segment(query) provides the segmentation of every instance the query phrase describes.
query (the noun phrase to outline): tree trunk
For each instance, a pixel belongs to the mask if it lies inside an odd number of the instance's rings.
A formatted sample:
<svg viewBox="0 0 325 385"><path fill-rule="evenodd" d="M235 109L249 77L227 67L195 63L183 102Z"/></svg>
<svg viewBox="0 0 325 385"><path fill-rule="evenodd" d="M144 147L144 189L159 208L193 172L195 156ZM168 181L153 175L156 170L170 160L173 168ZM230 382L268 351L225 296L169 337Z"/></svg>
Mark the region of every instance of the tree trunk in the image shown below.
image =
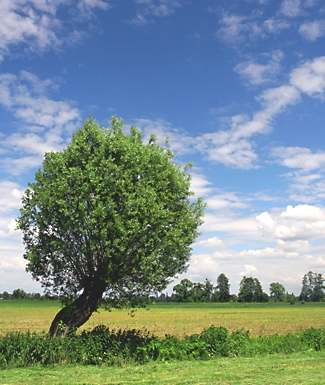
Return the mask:
<svg viewBox="0 0 325 385"><path fill-rule="evenodd" d="M98 307L102 298L105 288L99 285L99 286L85 288L82 294L75 300L70 304L61 309L56 315L52 322L49 330L49 334L51 337L58 336L65 336L72 333L89 319L92 314Z"/></svg>

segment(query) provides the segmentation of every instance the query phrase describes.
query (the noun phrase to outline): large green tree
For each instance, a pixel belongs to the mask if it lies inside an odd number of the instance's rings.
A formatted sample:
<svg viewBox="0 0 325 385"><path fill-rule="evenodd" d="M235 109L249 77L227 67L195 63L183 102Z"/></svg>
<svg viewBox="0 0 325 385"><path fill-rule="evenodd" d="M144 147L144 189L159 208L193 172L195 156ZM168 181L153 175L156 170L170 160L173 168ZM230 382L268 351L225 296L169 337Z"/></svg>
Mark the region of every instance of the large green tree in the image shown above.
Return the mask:
<svg viewBox="0 0 325 385"><path fill-rule="evenodd" d="M53 320L49 331L51 335L64 335L84 324L98 307L104 294L114 306L165 288L170 278L184 271L190 255L192 242L196 238L204 206L201 199L193 199L190 187L190 178L186 168L175 164L171 151L158 145L152 136L146 143L137 129L133 128L126 134L119 119L113 118L111 128L104 129L93 120L89 120L78 130L65 150L46 154L42 167L35 175L35 181L29 185L23 197L21 213L17 224L23 233L27 269L45 288L47 292L71 298L70 303L60 310Z"/></svg>

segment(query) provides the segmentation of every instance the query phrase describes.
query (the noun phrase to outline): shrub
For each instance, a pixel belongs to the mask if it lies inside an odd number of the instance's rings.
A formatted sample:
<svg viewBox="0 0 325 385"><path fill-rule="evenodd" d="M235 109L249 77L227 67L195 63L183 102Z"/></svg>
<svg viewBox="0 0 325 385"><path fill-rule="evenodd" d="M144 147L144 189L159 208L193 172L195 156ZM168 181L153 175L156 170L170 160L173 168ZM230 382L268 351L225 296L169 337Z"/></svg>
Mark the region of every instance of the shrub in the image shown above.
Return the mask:
<svg viewBox="0 0 325 385"><path fill-rule="evenodd" d="M251 337L247 331L239 330L231 333L225 328L212 326L204 330L199 334L195 334L181 339L174 336L156 337L145 331L135 330L111 330L104 326L98 326L90 331L85 331L78 335L72 335L65 338L49 338L46 334L28 333L10 333L0 338L0 368L58 364L117 365L124 363L136 362L141 363L156 360L163 360L206 359L223 356L250 356L262 354L285 353L313 350L319 351L325 348L325 329L308 329L302 332L292 333L285 335L278 335Z"/></svg>

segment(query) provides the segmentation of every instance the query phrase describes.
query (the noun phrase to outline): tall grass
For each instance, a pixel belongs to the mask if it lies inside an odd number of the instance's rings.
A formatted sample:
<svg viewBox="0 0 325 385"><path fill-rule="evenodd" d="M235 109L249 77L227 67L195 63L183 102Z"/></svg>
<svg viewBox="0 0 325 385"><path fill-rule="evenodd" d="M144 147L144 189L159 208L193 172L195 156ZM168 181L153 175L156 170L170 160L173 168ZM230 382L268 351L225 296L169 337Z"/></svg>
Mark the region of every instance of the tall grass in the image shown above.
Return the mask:
<svg viewBox="0 0 325 385"><path fill-rule="evenodd" d="M222 327L209 327L201 333L182 338L166 335L163 339L144 332L136 330L110 330L104 326L98 326L91 331L83 332L79 335L75 335L64 338L49 338L46 334L28 333L10 333L0 338L0 368L15 367L25 367L34 365L71 364L94 364L117 365L136 362L141 363L154 360L164 360L205 359L217 357L253 356L263 354L300 352L305 351L318 351L325 348L325 329L308 329L302 332L279 335L252 337L247 331L239 330L232 333Z"/></svg>

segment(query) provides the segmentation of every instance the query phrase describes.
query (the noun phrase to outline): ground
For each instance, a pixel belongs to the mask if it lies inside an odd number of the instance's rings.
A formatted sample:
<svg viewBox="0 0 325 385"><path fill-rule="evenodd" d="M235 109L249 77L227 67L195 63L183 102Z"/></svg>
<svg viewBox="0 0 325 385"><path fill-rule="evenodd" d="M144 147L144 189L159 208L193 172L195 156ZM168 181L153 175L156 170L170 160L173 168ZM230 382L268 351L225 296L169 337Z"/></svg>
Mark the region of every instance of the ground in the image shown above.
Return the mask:
<svg viewBox="0 0 325 385"><path fill-rule="evenodd" d="M84 327L91 328L99 324L106 324L112 328L147 329L157 335L173 334L178 336L182 336L199 332L210 325L223 326L233 330L242 328L248 330L255 335L282 333L301 330L311 327L320 328L325 326L325 303L303 304L290 305L286 304L233 304L182 304L152 305L145 309L138 309L132 318L128 310L114 310L110 312L103 309L93 315ZM30 330L35 331L46 331L60 305L57 301L36 301L0 301L0 333L4 334L8 332L17 330L24 331Z"/></svg>
<svg viewBox="0 0 325 385"><path fill-rule="evenodd" d="M217 385L325 385L325 352L308 352L298 354L265 356L250 358L224 358L208 361L193 361L152 363L139 366L114 367L78 366L73 366L46 368L37 367L31 368L4 370L0 372L0 385L6 385L112 385Z"/></svg>
<svg viewBox="0 0 325 385"><path fill-rule="evenodd" d="M139 385L278 385L325 385L325 352L310 352L285 355L276 354L249 358L222 358L206 361L153 362L145 365L129 365L121 367L71 366L38 367L15 369L7 369L0 371L0 385ZM172 334L181 336L198 332L210 325L223 326L233 330L243 328L249 330L255 335L281 333L305 329L309 327L325 327L325 303L312 304L167 304L154 305L136 311L133 317L128 310L114 310L109 312L102 309L94 315L84 327L91 328L99 324L106 324L113 328L128 328L147 329L156 335ZM60 304L55 301L28 300L16 301L0 301L0 333L4 334L11 331L46 331Z"/></svg>

